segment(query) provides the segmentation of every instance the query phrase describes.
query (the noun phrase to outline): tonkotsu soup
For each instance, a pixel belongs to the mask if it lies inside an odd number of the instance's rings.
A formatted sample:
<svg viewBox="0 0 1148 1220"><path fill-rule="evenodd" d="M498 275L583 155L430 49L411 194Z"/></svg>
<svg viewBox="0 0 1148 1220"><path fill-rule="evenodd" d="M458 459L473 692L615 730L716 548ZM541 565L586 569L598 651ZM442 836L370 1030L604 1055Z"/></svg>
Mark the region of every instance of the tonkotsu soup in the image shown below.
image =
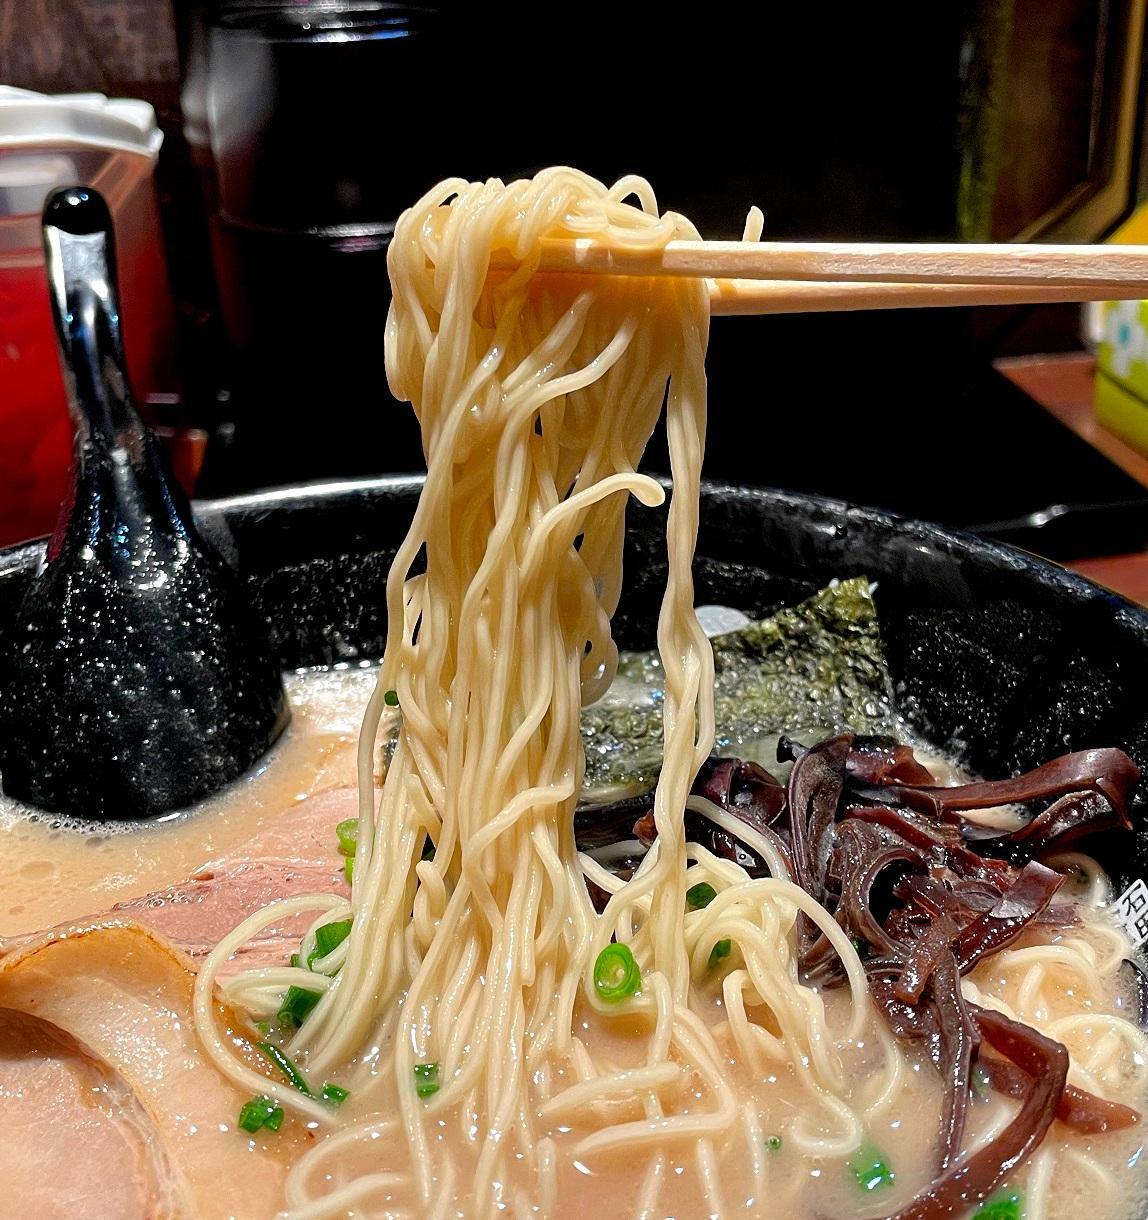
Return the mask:
<svg viewBox="0 0 1148 1220"><path fill-rule="evenodd" d="M164 931L169 903L208 860L257 860L281 825L302 814L317 831L336 879L344 866L336 826L355 800L351 784L356 726L375 681L373 666L287 674L293 721L287 738L259 772L202 808L148 828L56 824L10 802L0 836L0 860L12 883L5 932L8 937L94 913L115 902ZM741 1117L730 1146L714 1148L724 1214L862 1216L888 1214L931 1182L943 1087L927 1052L894 1044L878 1029L841 1043L845 1102L863 1115L865 1139L857 1153L843 1157L831 1146L841 1138L841 1119L831 1106L812 1104L799 1064L769 1057L747 1063L726 1032L718 1038ZM1104 874L1086 857L1066 851L1056 862L1068 878L1058 901L1082 905L1074 925L1027 934L965 977L965 993L1063 1038L1074 1059L1073 1077L1100 1094L1141 1110L1146 1102L1144 1046L1138 1027L1141 998L1124 959L1131 954L1124 934L1106 911L1112 896ZM1131 1218L1143 1214L1142 1126L1106 1132L1077 1131L1057 1121L1034 1156L996 1192L1002 1209L988 1216ZM557 1211L593 1205L611 1215L633 1215L637 1184L630 1159L619 1155L589 1166L573 1158L559 1168ZM657 702L659 674L652 654L622 655L619 669L628 676L587 722L587 745L611 722L619 724ZM603 1019L579 1009L575 1027L581 1040L619 1067L640 1069L645 1040L641 1023ZM967 1146L982 1145L1015 1115L1019 1104L994 1092L978 1074L969 1108ZM706 1215L706 1194L692 1181L694 1150L666 1160L666 1215ZM723 970L696 988L691 1006L717 1031L727 1019L724 992L729 973ZM590 857L623 874L642 846L631 834L612 842L588 833ZM848 1025L849 995L839 987L821 990L830 1030ZM444 1115L432 1137L457 1162L473 1152ZM939 784L967 783L960 768L917 746ZM641 768L641 753L611 752L608 773L599 766L596 778L616 781L627 767ZM372 1172L375 1149L351 1147L341 1165L342 1173ZM614 827L614 806L585 804L581 824ZM578 1139L579 1122L559 1109L552 1115L555 1140ZM761 757L776 739L749 737L730 724L742 753ZM555 1096L579 1080L578 1066L560 1066L550 1086ZM10 1061L35 1049L27 1029L0 1051ZM714 641L746 652L757 625ZM983 821L999 827L1018 825L1015 812L988 810ZM465 1190L454 1191L455 1214L470 1215L472 1203ZM361 1108L357 1097L343 1103L349 1119ZM25 868L42 860L52 871ZM587 788L594 802L607 790Z"/></svg>
<svg viewBox="0 0 1148 1220"><path fill-rule="evenodd" d="M156 1215L328 1217L554 1215L997 1219L1142 1216L1141 1118L1148 1075L1139 970L1089 838L1127 833L1137 766L1115 747L1069 753L1012 779L976 782L927 747L897 714L869 581L854 576L756 623L726 616L711 640L697 615L692 575L705 430L708 286L689 276L613 274L698 234L636 178L609 187L563 167L520 182L442 182L399 218L389 256L388 380L419 416L429 474L387 582L387 642L377 667L291 677L295 725L261 771L203 809L124 834L80 831L9 808L0 836L11 876L0 977L0 1051L4 1057L0 1176L16 1214ZM621 590L625 514L667 497L637 466L664 410L673 478L656 652L619 658L609 625ZM598 270L572 276L538 269L553 241L604 247ZM48 1158L31 1143L44 1097L56 1107ZM92 1200L83 1158L97 1157L116 1194Z"/></svg>
<svg viewBox="0 0 1148 1220"><path fill-rule="evenodd" d="M375 666L354 664L330 669L309 669L284 675L293 720L283 737L254 772L198 807L148 823L112 822L77 825L67 819L33 811L8 798L0 798L0 857L8 879L0 906L0 936L15 937L177 887L210 862L242 854L252 841L271 833L291 808L304 808L309 797L353 784L355 745L364 707L375 682ZM282 854L290 858L293 849L287 844Z"/></svg>

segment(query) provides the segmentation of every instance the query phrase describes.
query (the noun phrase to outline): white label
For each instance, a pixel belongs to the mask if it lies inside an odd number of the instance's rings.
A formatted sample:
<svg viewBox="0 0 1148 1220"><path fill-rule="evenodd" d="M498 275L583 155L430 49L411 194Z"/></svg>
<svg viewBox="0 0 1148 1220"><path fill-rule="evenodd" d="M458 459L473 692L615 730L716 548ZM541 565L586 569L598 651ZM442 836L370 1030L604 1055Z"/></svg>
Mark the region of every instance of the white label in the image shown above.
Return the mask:
<svg viewBox="0 0 1148 1220"><path fill-rule="evenodd" d="M1148 938L1148 886L1143 879L1137 879L1115 902L1112 909L1117 921L1123 928L1134 948L1140 947Z"/></svg>

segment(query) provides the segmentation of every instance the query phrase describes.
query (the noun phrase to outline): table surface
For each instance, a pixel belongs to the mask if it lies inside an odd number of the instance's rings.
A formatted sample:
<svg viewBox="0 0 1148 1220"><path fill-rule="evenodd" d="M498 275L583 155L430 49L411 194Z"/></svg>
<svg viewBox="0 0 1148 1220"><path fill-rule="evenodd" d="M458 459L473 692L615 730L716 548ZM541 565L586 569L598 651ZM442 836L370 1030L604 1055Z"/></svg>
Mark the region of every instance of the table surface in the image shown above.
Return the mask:
<svg viewBox="0 0 1148 1220"><path fill-rule="evenodd" d="M1097 421L1093 408L1095 359L1086 352L1002 359L996 363L998 370L1062 423L1148 489L1148 459L1106 429ZM1141 604L1148 604L1148 551L1132 554L1073 561L1067 567Z"/></svg>

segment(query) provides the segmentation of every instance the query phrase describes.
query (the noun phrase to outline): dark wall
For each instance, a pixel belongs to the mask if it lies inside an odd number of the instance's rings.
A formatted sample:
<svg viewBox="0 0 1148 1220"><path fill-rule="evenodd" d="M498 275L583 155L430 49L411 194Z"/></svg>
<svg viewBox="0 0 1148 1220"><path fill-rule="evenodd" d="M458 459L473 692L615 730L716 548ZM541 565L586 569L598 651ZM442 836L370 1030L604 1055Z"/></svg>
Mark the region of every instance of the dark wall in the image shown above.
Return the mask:
<svg viewBox="0 0 1148 1220"><path fill-rule="evenodd" d="M364 474L419 465L417 438L409 412L388 402L382 388L381 329L386 307L385 230L402 206L443 174L510 176L564 160L608 179L636 170L652 180L662 205L686 211L710 237L736 237L752 202L765 210L767 237L949 239L1020 223L1078 174L1091 50L1100 23L1135 7L1112 0L889 0L885 3L548 4L445 0L414 42L297 48L274 89L259 85L266 61L237 42L193 37L197 20L238 6L161 0L0 0L0 78L44 89L96 88L140 94L158 103L168 132L162 176L173 277L183 313L184 393L189 415L216 431L202 490L222 492L296 479ZM966 512L977 443L947 449L941 437L993 431L998 405L986 398L984 371L996 350L1036 350L1075 342L1075 310L1051 312L953 311L723 320L713 327L710 469L716 476L810 488L960 521ZM183 96L196 122L203 175L196 177L179 125L177 42L186 68L198 45L201 93ZM217 206L207 142L228 157L233 192ZM372 230L350 240L303 231L350 221ZM1064 143L1063 181L1041 167Z"/></svg>
<svg viewBox="0 0 1148 1220"><path fill-rule="evenodd" d="M560 28L545 17L546 5L450 6L464 49L481 48L479 98L467 97L475 125L461 134L457 173L490 174L492 163L510 172L556 163L574 164L608 180L637 169L654 183L663 205L687 211L708 237L739 237L742 218L751 203L763 207L770 236L937 237L953 232L955 220L957 121L962 5L895 0L879 5L732 4L719 2L660 8L644 4L578 6L578 24ZM473 89L475 72L462 63L443 97L452 104ZM487 114L505 114L509 121L485 131L478 126ZM491 11L506 14L500 27Z"/></svg>

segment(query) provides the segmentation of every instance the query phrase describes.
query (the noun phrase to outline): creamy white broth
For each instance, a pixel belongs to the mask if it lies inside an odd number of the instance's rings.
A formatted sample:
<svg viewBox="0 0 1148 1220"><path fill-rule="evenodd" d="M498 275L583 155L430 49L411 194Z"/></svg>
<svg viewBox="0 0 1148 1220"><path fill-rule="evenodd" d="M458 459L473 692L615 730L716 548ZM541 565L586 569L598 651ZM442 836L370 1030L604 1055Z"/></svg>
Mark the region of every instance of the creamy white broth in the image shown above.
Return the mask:
<svg viewBox="0 0 1148 1220"><path fill-rule="evenodd" d="M773 1220L807 1220L816 1216L850 1220L890 1215L909 1202L934 1176L933 1156L942 1098L941 1081L928 1059L899 1045L903 1073L895 1098L866 1112L866 1142L892 1174L892 1182L867 1189L858 1183L854 1156L807 1155L794 1146L794 1123L809 1123L809 1095L791 1064L756 1073L740 1062L726 1038L721 1040L740 1108L753 1115L714 1149L724 1214L767 1215ZM1019 1191L1024 1201L1022 1220L1140 1220L1148 1193L1144 1127L1089 1136L1075 1133L1055 1122L1039 1151L992 1196ZM646 1157L629 1153L580 1161L572 1150L586 1132L576 1124L557 1121L547 1131L557 1150L559 1215L635 1216ZM574 1031L584 1044L619 1068L640 1066L649 1032L630 1017L607 1019L580 1012ZM464 1218L472 1214L467 1169L477 1158L478 1144L458 1137L468 1127L456 1110L445 1110L432 1123L435 1165L452 1165L457 1177L448 1214ZM657 1214L685 1220L707 1215L694 1151L667 1157L662 1207ZM864 1040L842 1046L852 1088L846 1100L859 1112L872 1103L882 1083L882 1048ZM330 1186L366 1173L405 1166L408 1153L402 1138L392 1130L367 1149L349 1145ZM988 1092L971 1101L964 1147L979 1148L1016 1114L1019 1103ZM392 1082L381 1078L376 1092L363 1094L348 1102L347 1119L392 1118L394 1113ZM836 990L823 993L832 1029L841 1030L848 1024L848 992ZM694 992L695 1008L716 1026L725 1018L720 994ZM1141 1108L1146 1100L1145 1072L1130 1077L1120 1099ZM398 1189L372 1201L407 1215L418 1202ZM546 1088L551 1096L578 1082L577 1070L570 1063L557 1072ZM1130 1002L1118 983L1106 990L1104 1008L1127 1015ZM531 1171L521 1162L522 1180L504 1182L508 1199L530 1186ZM689 1113L692 1097L688 1087L676 1095L674 1113ZM973 972L984 987L993 987L991 970ZM1098 926L1111 927L1105 915L1097 914ZM826 1135L833 1135L826 1115Z"/></svg>
<svg viewBox="0 0 1148 1220"><path fill-rule="evenodd" d="M237 848L293 804L327 788L352 784L359 723L376 674L372 666L294 672L285 678L293 712L292 727L258 770L203 806L149 825L98 825L81 829L6 802L0 807L0 853L9 881L0 915L0 934L15 935L88 914L183 880L205 862ZM893 1182L868 1192L859 1187L847 1156L808 1156L795 1147L790 1130L803 1112L809 1122L808 1094L789 1065L758 1074L741 1064L725 1039L728 1072L747 1122L714 1150L724 1206L729 1213L767 1213L779 1220L798 1220L816 1214L838 1217L880 1216L893 1212L930 1181L942 1086L931 1064L901 1047L902 1080L895 1099L865 1115L866 1137L892 1172ZM1055 1124L1040 1151L1006 1184L1024 1192L1026 1220L1067 1220L1086 1213L1093 1220L1125 1220L1142 1215L1146 1189L1143 1127L1086 1137ZM562 1213L592 1208L604 1216L631 1214L639 1189L632 1158L606 1156L584 1165L571 1152L582 1132L558 1121L553 1127ZM623 1020L583 1017L575 1033L598 1053L624 1067L643 1053L646 1037ZM1099 997L1080 998L1070 977L1045 984L1060 1012L1107 1013L1135 1018L1134 1006L1114 976ZM684 1217L704 1214L694 1152L667 1159L666 1214ZM882 1053L871 1041L842 1048L853 1087L848 1103L861 1110L881 1071ZM971 987L1014 1005L1025 982L1001 954L970 975ZM992 1095L973 1101L965 1147L975 1146L1015 1112L1017 1103ZM1134 1050L1105 1090L1105 1095L1141 1109L1145 1103L1148 1066ZM390 1081L347 1102L347 1119L393 1114ZM444 1114L433 1137L450 1153L441 1162L464 1167L475 1153L461 1144L456 1116ZM921 752L940 783L961 783L968 774L949 759ZM830 1025L841 1030L847 1022L848 992L824 992ZM725 1017L720 993L697 996L697 1009L716 1025ZM379 1166L355 1163L363 1151L347 1148L346 1178ZM1072 896L1098 895L1094 877L1073 878ZM569 1065L547 1087L551 1096L578 1079ZM1062 942L1072 932L1022 940L1017 947ZM468 1214L465 1186L451 1192L455 1214ZM1097 941L1111 943L1107 915L1096 913ZM408 1155L404 1140L384 1141L397 1164ZM1090 1031L1084 1028L1071 1051L1087 1054ZM753 1131L762 1137L756 1157L749 1150ZM1006 808L995 818L1003 825L1017 816ZM688 1090L675 1103L688 1112Z"/></svg>
<svg viewBox="0 0 1148 1220"><path fill-rule="evenodd" d="M0 797L0 864L6 879L0 910L0 936L18 935L100 911L183 880L205 863L238 848L290 806L325 789L354 783L354 757L362 713L375 681L375 667L370 664L298 671L284 676L293 719L282 737L254 771L197 807L150 822L108 822L83 825L31 810L18 802Z"/></svg>

